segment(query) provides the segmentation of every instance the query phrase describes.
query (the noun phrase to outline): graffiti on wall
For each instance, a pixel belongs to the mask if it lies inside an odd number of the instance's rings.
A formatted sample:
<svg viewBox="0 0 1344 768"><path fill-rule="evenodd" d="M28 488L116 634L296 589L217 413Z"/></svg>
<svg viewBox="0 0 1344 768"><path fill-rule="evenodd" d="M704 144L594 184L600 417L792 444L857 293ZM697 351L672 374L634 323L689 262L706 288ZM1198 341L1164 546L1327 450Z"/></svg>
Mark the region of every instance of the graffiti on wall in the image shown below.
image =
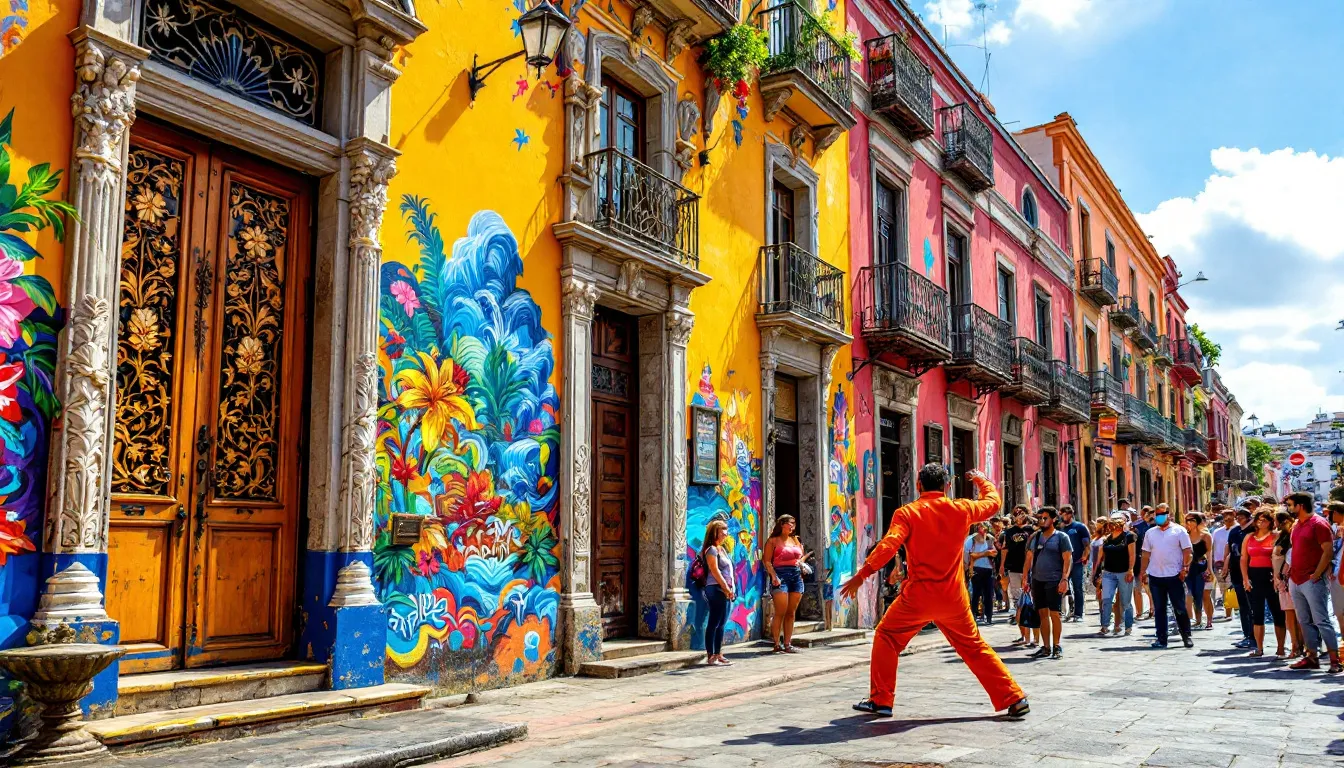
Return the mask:
<svg viewBox="0 0 1344 768"><path fill-rule="evenodd" d="M29 20L29 13L28 0L0 0L7 7L7 11L0 16L0 57L8 53L19 45L27 31Z"/></svg>
<svg viewBox="0 0 1344 768"><path fill-rule="evenodd" d="M59 409L53 390L57 335L63 319L51 285L44 277L25 273L25 264L41 256L23 236L50 227L59 241L64 238L64 216L73 214L73 208L63 201L48 199L60 183L61 172L44 163L32 166L21 180L11 178L10 149L14 113L12 109L0 122L0 567L10 555L35 551L33 536L40 527L49 425Z"/></svg>
<svg viewBox="0 0 1344 768"><path fill-rule="evenodd" d="M517 283L523 268L516 239L498 213L477 212L449 255L428 199L406 195L399 206L420 259L412 266L389 260L382 266L380 320L380 400L377 448L379 476L374 557L377 589L387 609L389 674L422 679L444 688L513 684L550 675L555 664L554 635L558 609L559 547L556 525L558 484L558 397L550 380L555 363L550 335L543 329L540 307ZM388 523L394 513L427 517L420 540L408 547L392 542Z"/></svg>
<svg viewBox="0 0 1344 768"><path fill-rule="evenodd" d="M695 406L722 409L720 441L720 481L717 486L695 485L690 487L687 498L687 562L693 561L703 542L705 528L712 519L719 518L727 521L729 538L727 546L732 560L738 599L730 606L724 637L724 643L740 642L759 635L759 614L757 610L762 592L762 580L757 541L761 503L761 459L752 453L751 405L749 392L735 389L721 399L716 395L710 366L706 363L691 402ZM693 648L703 649L703 629L708 607L701 591L690 585L693 602L688 622L697 629L693 632Z"/></svg>
<svg viewBox="0 0 1344 768"><path fill-rule="evenodd" d="M857 570L856 496L859 488L858 468L855 457L849 405L843 389L837 385L830 410L827 455L827 505L829 512L829 541L827 551L828 593L835 596L833 619L836 626L850 626L850 618L857 615L854 601L839 597L840 586Z"/></svg>

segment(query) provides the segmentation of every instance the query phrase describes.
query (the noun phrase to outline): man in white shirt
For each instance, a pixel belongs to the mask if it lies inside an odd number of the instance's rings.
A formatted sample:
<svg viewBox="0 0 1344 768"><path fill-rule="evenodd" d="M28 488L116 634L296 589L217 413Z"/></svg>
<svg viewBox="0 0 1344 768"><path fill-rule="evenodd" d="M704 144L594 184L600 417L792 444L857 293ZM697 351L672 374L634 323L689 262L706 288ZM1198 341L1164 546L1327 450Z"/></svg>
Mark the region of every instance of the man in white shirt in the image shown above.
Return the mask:
<svg viewBox="0 0 1344 768"><path fill-rule="evenodd" d="M1222 526L1212 533L1213 550L1212 554L1215 589L1215 600L1219 603L1224 603L1224 596L1230 585L1229 580L1223 574L1228 545L1228 534L1236 524L1235 516L1233 510L1227 507L1221 507ZM1230 620L1232 608L1224 604L1225 615L1223 621Z"/></svg>
<svg viewBox="0 0 1344 768"><path fill-rule="evenodd" d="M1182 526L1172 525L1169 513L1166 509L1159 509L1154 519L1155 525L1145 533L1142 550L1142 581L1150 590L1156 625L1157 639L1151 647L1155 649L1166 649L1168 639L1167 606L1171 606L1184 646L1192 649L1191 626L1186 607L1184 583L1192 557L1192 545L1187 530Z"/></svg>

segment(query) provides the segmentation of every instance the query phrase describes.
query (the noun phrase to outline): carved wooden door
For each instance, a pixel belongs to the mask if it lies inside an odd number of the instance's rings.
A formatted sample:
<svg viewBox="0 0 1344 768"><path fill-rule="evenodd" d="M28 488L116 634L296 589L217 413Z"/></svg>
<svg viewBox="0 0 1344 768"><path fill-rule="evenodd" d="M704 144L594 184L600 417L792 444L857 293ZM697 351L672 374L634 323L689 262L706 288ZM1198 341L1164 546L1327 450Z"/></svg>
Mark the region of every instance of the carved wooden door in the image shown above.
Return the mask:
<svg viewBox="0 0 1344 768"><path fill-rule="evenodd" d="M592 385L593 397L593 547L592 582L596 600L600 608L604 638L632 636L638 607L636 588L636 516L635 453L637 444L635 410L636 361L634 324L627 317L599 311L594 321Z"/></svg>
<svg viewBox="0 0 1344 768"><path fill-rule="evenodd" d="M308 186L301 177L143 122L137 125L129 157L120 284L115 427L107 600L109 614L121 622L122 643L130 647L123 673L282 657L290 646L299 513L300 427L306 383L305 318L310 215Z"/></svg>

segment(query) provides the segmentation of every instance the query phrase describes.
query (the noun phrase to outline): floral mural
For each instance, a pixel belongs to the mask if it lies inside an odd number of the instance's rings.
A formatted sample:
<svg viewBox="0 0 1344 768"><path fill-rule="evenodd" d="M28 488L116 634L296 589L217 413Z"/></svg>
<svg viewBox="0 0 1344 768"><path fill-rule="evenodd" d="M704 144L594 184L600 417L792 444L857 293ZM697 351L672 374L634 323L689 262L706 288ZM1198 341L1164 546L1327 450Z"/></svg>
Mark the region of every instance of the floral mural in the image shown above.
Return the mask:
<svg viewBox="0 0 1344 768"><path fill-rule="evenodd" d="M51 284L41 276L26 273L24 264L41 256L23 236L50 227L59 241L64 237L64 216L74 211L66 202L48 199L60 183L61 172L44 163L30 167L20 183L11 183L10 147L14 113L12 109L0 122L0 567L12 555L35 551L34 535L40 528L45 482L48 427L59 409L53 391L57 334L63 321Z"/></svg>
<svg viewBox="0 0 1344 768"><path fill-rule="evenodd" d="M722 410L720 441L720 481L718 485L691 485L687 499L687 562L693 561L700 549L706 527L712 519L721 518L727 522L729 537L728 549L734 565L734 575L738 592L736 601L730 606L723 642L731 644L759 636L759 614L757 610L762 593L763 578L757 543L761 504L761 458L752 454L752 443L750 393L737 389L721 400L715 393L710 365L705 364L692 401L693 405ZM703 628L708 606L700 589L690 585L693 602L688 622L695 628L692 635L693 648L703 649Z"/></svg>
<svg viewBox="0 0 1344 768"><path fill-rule="evenodd" d="M28 0L7 0L4 4L8 11L0 14L0 57L17 47L22 41L28 29L29 19Z"/></svg>
<svg viewBox="0 0 1344 768"><path fill-rule="evenodd" d="M827 587L828 596L839 596L839 586L855 572L857 551L856 528L856 496L859 488L858 471L851 427L851 415L844 390L837 385L830 413L827 460L827 505L829 512L829 543L826 555L829 580ZM852 626L857 611L854 600L838 598L833 607L833 621L836 626Z"/></svg>
<svg viewBox="0 0 1344 768"><path fill-rule="evenodd" d="M377 452L379 475L374 556L376 585L388 612L389 674L419 678L448 689L511 684L550 675L554 668L559 579L559 547L556 527L559 432L557 424L558 397L550 381L554 364L551 338L542 326L541 311L529 293L516 287L523 267L516 239L498 213L479 211L448 255L429 200L407 195L399 206L420 257L415 264L384 263L381 276L380 377ZM407 547L392 543L389 526L392 514L412 514L427 518L419 541Z"/></svg>

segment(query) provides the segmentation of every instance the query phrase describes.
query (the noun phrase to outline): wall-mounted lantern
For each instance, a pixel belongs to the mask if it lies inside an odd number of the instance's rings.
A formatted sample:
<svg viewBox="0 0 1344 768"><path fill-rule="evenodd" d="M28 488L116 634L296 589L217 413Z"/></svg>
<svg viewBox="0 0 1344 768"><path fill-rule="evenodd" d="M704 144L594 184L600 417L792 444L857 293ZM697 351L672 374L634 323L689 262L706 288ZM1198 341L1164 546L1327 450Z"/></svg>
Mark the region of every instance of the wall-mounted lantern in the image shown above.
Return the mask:
<svg viewBox="0 0 1344 768"><path fill-rule="evenodd" d="M476 64L476 55L473 55L473 66L469 74L470 97L473 102L479 90L484 87L486 78L504 63L520 56L525 56L527 65L536 68L538 79L545 68L550 65L572 24L571 20L547 0L542 0L539 4L519 17L518 24L523 42L523 50L480 65Z"/></svg>

